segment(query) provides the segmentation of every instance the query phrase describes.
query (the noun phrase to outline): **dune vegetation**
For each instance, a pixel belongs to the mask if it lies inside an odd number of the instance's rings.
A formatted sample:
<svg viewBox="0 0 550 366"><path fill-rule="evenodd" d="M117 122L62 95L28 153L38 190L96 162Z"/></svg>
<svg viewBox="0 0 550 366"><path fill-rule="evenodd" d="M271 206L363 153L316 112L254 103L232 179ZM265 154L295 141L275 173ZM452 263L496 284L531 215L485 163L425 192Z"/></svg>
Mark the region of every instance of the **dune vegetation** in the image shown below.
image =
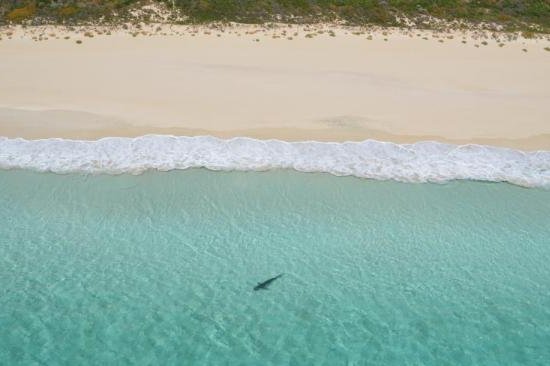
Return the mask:
<svg viewBox="0 0 550 366"><path fill-rule="evenodd" d="M155 8L163 8L167 16L163 18L166 22L209 22L230 21L248 23L280 22L295 23L338 22L353 25L411 26L422 28L433 28L442 21L461 27L472 25L511 31L518 30L548 33L550 29L550 2L546 0L2 0L0 4L0 23L13 23L20 22L32 24L93 22L98 23L114 23L136 18L140 21L152 20L155 16Z"/></svg>

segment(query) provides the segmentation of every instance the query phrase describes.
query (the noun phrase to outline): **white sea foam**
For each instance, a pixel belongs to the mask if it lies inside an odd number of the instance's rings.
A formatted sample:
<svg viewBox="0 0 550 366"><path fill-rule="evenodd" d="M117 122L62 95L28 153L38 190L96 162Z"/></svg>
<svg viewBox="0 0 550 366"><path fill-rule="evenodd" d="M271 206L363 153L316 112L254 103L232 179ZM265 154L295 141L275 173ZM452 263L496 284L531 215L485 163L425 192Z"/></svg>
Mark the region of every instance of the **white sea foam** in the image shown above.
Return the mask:
<svg viewBox="0 0 550 366"><path fill-rule="evenodd" d="M235 138L226 140L208 136L192 137L181 137L158 135L150 135L136 138L105 138L95 141L86 141L55 139L33 140L0 138L0 169L27 169L46 172L71 173L139 174L147 170L159 170L163 171L201 167L216 170L258 171L283 168L306 172L325 172L340 176L349 175L365 178L411 182L442 182L459 179L499 182L507 182L526 187L550 187L550 151L524 152L511 149L478 145L453 145L434 142L421 142L413 144L398 144L368 140L361 142L330 143L324 142L287 142L276 140L258 140L247 138Z"/></svg>

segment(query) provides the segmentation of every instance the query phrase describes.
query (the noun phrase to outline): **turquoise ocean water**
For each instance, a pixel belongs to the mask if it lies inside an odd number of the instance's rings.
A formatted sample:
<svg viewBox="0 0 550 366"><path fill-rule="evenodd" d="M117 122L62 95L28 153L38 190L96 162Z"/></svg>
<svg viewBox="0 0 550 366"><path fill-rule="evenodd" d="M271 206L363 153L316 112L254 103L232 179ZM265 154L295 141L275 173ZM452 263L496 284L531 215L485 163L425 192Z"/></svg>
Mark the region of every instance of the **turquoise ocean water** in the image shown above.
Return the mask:
<svg viewBox="0 0 550 366"><path fill-rule="evenodd" d="M0 365L14 365L386 365L550 365L550 191L527 189L502 183L452 182L444 185L385 182L288 171L256 172L217 172L194 170L114 176L59 175L24 171L0 171ZM252 291L254 284L281 273L285 274L266 291Z"/></svg>

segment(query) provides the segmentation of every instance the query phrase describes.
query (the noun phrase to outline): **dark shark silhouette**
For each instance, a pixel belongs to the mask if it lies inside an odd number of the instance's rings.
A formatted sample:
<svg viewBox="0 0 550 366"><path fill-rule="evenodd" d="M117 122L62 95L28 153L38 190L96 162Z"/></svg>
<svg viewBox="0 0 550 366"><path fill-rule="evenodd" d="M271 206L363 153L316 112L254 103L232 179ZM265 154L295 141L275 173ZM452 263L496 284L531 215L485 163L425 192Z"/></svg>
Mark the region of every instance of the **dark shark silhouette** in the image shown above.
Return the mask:
<svg viewBox="0 0 550 366"><path fill-rule="evenodd" d="M279 274L279 275L259 283L254 287L254 291L263 290L267 290L268 288L271 284L273 282L282 276L283 276L283 274Z"/></svg>

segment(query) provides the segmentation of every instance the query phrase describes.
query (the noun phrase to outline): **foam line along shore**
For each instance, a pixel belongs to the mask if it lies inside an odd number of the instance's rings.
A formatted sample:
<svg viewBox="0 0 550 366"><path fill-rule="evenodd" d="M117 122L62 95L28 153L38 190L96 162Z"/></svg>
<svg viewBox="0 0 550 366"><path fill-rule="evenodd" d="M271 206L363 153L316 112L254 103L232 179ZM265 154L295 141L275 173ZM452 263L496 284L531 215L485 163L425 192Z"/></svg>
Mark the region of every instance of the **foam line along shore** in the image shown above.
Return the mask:
<svg viewBox="0 0 550 366"><path fill-rule="evenodd" d="M60 173L123 174L139 174L148 170L164 171L197 168L216 170L260 171L276 169L292 169L305 172L322 172L340 176L353 176L381 180L393 180L407 182L444 182L454 180L476 180L494 182L507 182L526 187L550 187L550 151L526 152L512 149L479 145L454 145L429 141L412 144L399 144L369 140L361 142L319 142L313 141L291 142L245 138L221 139L210 136L182 137L159 135L149 135L136 138L124 138L114 137L91 141L56 139L33 140L0 138L0 169L24 169Z"/></svg>

